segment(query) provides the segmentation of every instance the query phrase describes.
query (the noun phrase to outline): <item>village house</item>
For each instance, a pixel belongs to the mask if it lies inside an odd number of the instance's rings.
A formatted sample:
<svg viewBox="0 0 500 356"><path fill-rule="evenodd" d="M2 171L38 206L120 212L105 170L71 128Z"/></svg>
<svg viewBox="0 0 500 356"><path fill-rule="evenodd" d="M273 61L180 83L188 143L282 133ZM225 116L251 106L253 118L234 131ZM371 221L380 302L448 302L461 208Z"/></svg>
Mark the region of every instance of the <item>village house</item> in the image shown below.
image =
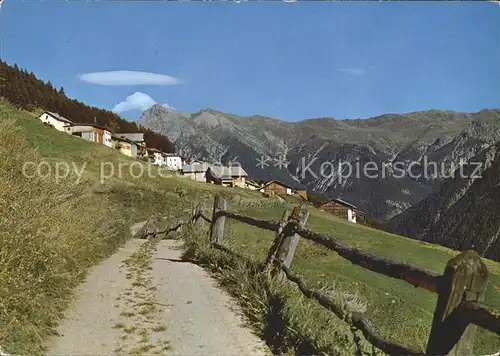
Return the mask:
<svg viewBox="0 0 500 356"><path fill-rule="evenodd" d="M116 137L117 136L128 139L128 140L132 141L137 144L145 144L144 135L144 133L116 133Z"/></svg>
<svg viewBox="0 0 500 356"><path fill-rule="evenodd" d="M64 127L64 131L72 135L80 137L98 144L102 144L109 147L112 147L112 133L106 128L102 126L94 124L80 123L73 123Z"/></svg>
<svg viewBox="0 0 500 356"><path fill-rule="evenodd" d="M356 223L356 213L357 209L354 205L347 202L343 200L336 198L337 199L332 199L322 204L319 208L324 211L328 212L336 216L354 223Z"/></svg>
<svg viewBox="0 0 500 356"><path fill-rule="evenodd" d="M113 147L119 151L121 153L125 155L133 158L137 157L137 144L134 142L125 138L113 135L112 138L112 143Z"/></svg>
<svg viewBox="0 0 500 356"><path fill-rule="evenodd" d="M206 182L206 173L209 166L209 164L208 163L200 162L196 162L182 166L182 174L188 178L192 180L202 182Z"/></svg>
<svg viewBox="0 0 500 356"><path fill-rule="evenodd" d="M242 188L246 188L246 179L248 175L242 167L238 166L227 167L223 166L212 165L208 167L205 175L207 183L218 184L229 187L233 187L237 186Z"/></svg>
<svg viewBox="0 0 500 356"><path fill-rule="evenodd" d="M161 151L157 149L153 148L147 148L148 156L148 157L152 163L160 166L164 166L166 165L165 154Z"/></svg>
<svg viewBox="0 0 500 356"><path fill-rule="evenodd" d="M144 137L144 133L116 133L116 136L124 138L134 143L136 147L137 151L137 152L136 156L141 157L147 157L148 155L148 151Z"/></svg>
<svg viewBox="0 0 500 356"><path fill-rule="evenodd" d="M179 171L181 170L183 166L183 162L181 157L175 154L171 153L166 153L166 166L175 171Z"/></svg>
<svg viewBox="0 0 500 356"><path fill-rule="evenodd" d="M274 194L283 195L292 195L294 191L292 187L285 184L281 182L274 180L265 184L260 190L260 192L265 193L273 192Z"/></svg>
<svg viewBox="0 0 500 356"><path fill-rule="evenodd" d="M304 200L308 200L307 195L307 190L300 188L295 188L276 180L274 180L267 183L259 189L261 193L284 195L291 195Z"/></svg>
<svg viewBox="0 0 500 356"><path fill-rule="evenodd" d="M73 124L73 122L63 117L56 113L46 111L38 118L45 124L51 126L57 130L62 132L66 132L68 131L64 128L67 126Z"/></svg>

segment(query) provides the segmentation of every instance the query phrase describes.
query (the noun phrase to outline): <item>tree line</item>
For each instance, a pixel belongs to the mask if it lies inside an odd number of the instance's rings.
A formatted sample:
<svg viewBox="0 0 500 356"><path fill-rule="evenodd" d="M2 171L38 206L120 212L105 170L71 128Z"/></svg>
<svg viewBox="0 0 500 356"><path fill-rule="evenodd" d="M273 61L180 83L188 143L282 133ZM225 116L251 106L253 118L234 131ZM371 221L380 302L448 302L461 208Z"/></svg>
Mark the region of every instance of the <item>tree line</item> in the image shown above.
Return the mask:
<svg viewBox="0 0 500 356"><path fill-rule="evenodd" d="M34 73L21 69L15 64L12 66L0 60L0 97L7 100L16 106L24 110L33 111L37 108L57 113L62 116L74 122L96 124L103 126L116 133L128 133L139 132L144 133L145 142L148 147L156 148L168 153L176 151L173 143L164 136L133 122L127 121L116 114L107 110L92 107L73 99L68 98L65 94L63 87L56 89L50 81L45 82L37 78Z"/></svg>

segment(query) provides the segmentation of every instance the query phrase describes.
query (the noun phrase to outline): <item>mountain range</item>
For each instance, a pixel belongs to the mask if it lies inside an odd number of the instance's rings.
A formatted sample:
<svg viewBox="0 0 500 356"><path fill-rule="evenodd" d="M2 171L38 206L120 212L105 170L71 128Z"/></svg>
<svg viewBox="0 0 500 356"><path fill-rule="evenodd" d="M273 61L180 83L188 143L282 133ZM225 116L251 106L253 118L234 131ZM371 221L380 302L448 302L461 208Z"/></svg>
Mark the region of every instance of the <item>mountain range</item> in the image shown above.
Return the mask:
<svg viewBox="0 0 500 356"><path fill-rule="evenodd" d="M251 178L258 180L269 180L274 179L330 197L340 197L351 202L373 217L379 219L390 219L413 206L439 188L441 183L464 162L469 160L500 140L500 110L483 110L476 113L464 113L451 111L431 110L401 114L388 114L366 119L336 120L332 118L320 118L289 122L263 116L240 116L211 109L207 109L194 113L186 113L159 105L155 105L144 112L137 123L165 136L173 142L181 155L214 163L231 164L237 162L246 170Z"/></svg>

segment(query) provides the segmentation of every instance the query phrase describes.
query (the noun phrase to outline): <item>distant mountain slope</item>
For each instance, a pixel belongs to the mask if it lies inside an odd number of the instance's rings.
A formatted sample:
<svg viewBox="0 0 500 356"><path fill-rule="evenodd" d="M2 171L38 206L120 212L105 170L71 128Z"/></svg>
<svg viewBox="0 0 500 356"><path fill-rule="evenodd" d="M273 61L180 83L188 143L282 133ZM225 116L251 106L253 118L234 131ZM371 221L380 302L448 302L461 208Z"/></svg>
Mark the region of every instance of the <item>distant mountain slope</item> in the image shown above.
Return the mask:
<svg viewBox="0 0 500 356"><path fill-rule="evenodd" d="M323 193L331 197L342 196L377 218L390 218L418 202L443 180L439 177L433 177L432 173L446 173L453 170L461 160L466 160L500 139L500 110L483 110L477 113L463 113L433 110L403 114L388 114L365 120L336 120L329 118L310 119L298 122L286 122L262 116L244 117L208 109L193 113L184 113L157 105L144 112L138 123L168 137L183 155L214 162L239 161L254 179L278 179L290 184L307 187L311 191ZM438 165L438 171L427 172L419 167L416 162ZM366 175L363 170L364 164L377 165L378 178L371 170ZM352 166L352 174L347 178L347 163ZM286 166L278 159L282 156L288 162ZM384 163L389 165L384 173Z"/></svg>
<svg viewBox="0 0 500 356"><path fill-rule="evenodd" d="M500 257L500 142L484 150L463 167L461 175L458 169L455 176L447 180L435 191L416 205L391 220L388 225L393 232L418 239L440 244L458 250L474 249L486 257L499 261Z"/></svg>

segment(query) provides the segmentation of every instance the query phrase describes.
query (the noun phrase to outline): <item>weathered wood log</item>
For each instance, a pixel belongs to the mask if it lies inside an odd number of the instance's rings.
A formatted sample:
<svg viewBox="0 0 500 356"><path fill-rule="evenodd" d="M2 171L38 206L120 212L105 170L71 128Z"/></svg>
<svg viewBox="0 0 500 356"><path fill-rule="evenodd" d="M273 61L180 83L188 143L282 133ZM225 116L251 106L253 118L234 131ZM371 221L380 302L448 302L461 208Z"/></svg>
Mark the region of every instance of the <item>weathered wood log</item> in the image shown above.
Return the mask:
<svg viewBox="0 0 500 356"><path fill-rule="evenodd" d="M476 329L476 325L470 324L468 319L460 316L460 304L467 302L484 302L489 271L479 255L473 251L466 251L451 259L448 263L438 290L438 298L428 342L426 353L432 355L472 355Z"/></svg>
<svg viewBox="0 0 500 356"><path fill-rule="evenodd" d="M469 322L500 335L500 311L491 309L476 302L469 302L471 301L463 303L460 307L460 313L461 317L466 318Z"/></svg>
<svg viewBox="0 0 500 356"><path fill-rule="evenodd" d="M227 201L218 195L216 195L214 201L211 230L211 242L213 243L222 244L224 239L224 235L225 215L217 215L218 212L227 210Z"/></svg>
<svg viewBox="0 0 500 356"><path fill-rule="evenodd" d="M373 345L384 352L389 355L424 355L424 351L411 348L386 340L374 330L369 320L368 320L357 314L351 314L348 322L353 326L360 330L368 341ZM300 291L308 298L314 299L321 305L336 314L340 319L345 320L346 318L346 314L342 307L329 298L318 292L308 288L304 282L300 277L293 275L289 268L282 264L281 268L288 279L296 284Z"/></svg>
<svg viewBox="0 0 500 356"><path fill-rule="evenodd" d="M281 243L278 248L276 255L276 259L279 264L282 264L287 267L290 267L297 247L300 239L300 237L295 231L294 225L289 224L283 228L283 237ZM295 215L293 211L292 214L291 219L298 219L297 223L299 227L303 228L305 225L309 216L309 212L304 206L298 213L296 208L295 210ZM283 280L285 276L281 272L279 275L279 279Z"/></svg>
<svg viewBox="0 0 500 356"><path fill-rule="evenodd" d="M212 218L212 220L221 216L224 216L228 218L254 226L259 228L268 230L273 231L278 231L280 224L279 222L270 221L262 220L238 214L225 211L218 211Z"/></svg>
<svg viewBox="0 0 500 356"><path fill-rule="evenodd" d="M363 252L333 238L327 235L322 235L297 226L297 233L304 238L322 245L336 252L342 257L359 266L393 278L401 279L417 287L421 287L433 292L437 292L437 287L441 278L440 274L434 271L423 269L417 266L399 261L377 256L373 254Z"/></svg>
<svg viewBox="0 0 500 356"><path fill-rule="evenodd" d="M268 252L268 254L263 267L264 270L268 268L275 257L279 247L281 244L283 237L283 230L287 223L290 215L290 212L287 210L285 210L282 216L280 223L280 225L276 234L276 236Z"/></svg>

